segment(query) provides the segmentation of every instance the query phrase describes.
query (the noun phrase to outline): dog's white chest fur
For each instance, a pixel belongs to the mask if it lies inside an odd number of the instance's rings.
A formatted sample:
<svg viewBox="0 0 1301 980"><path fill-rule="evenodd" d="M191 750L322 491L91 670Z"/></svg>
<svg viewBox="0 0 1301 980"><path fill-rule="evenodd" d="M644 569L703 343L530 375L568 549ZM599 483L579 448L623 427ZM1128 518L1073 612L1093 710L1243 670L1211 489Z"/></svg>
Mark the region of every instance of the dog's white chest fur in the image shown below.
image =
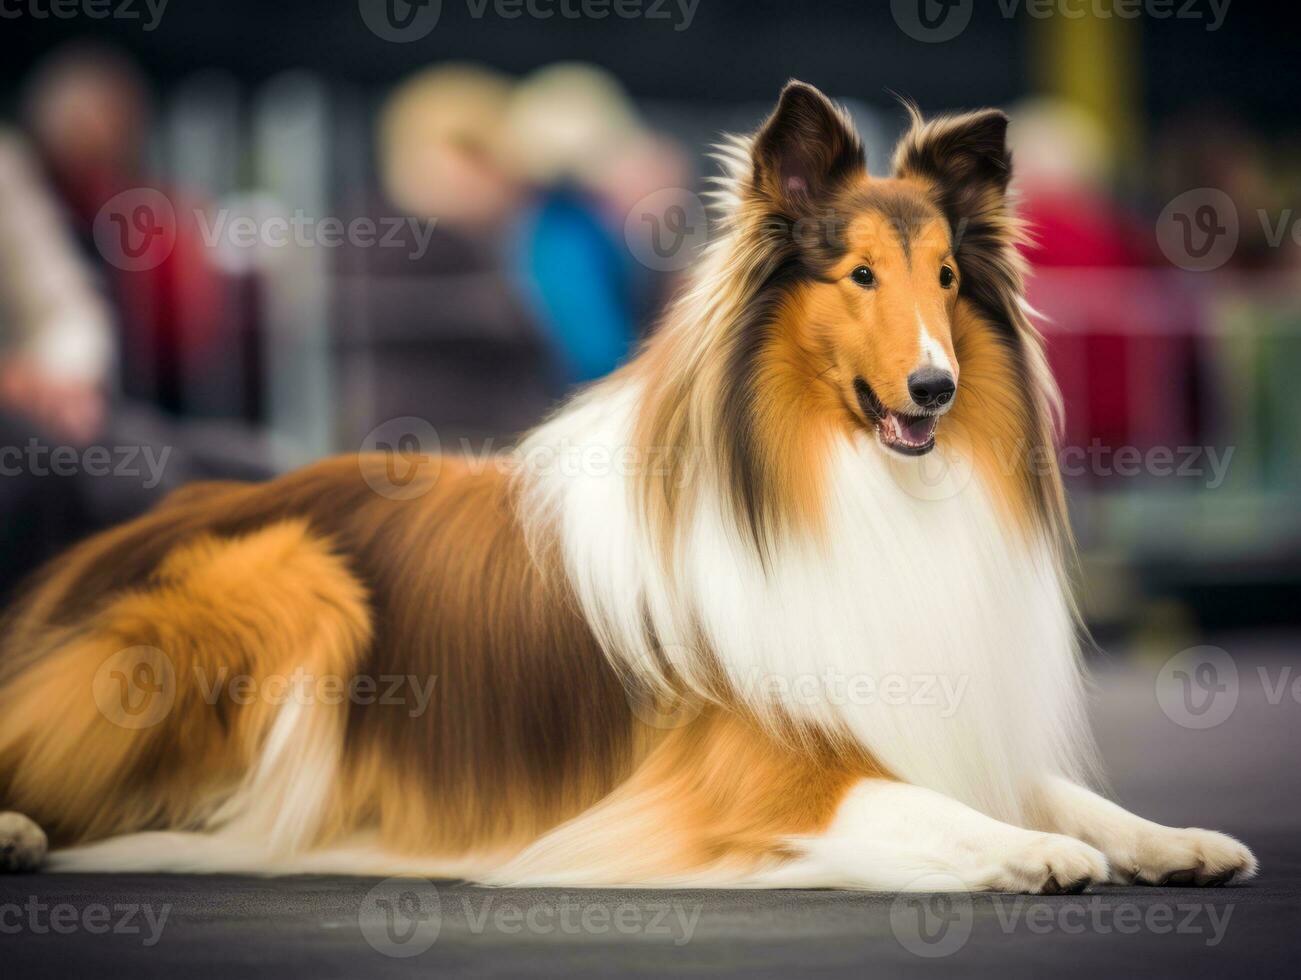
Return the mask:
<svg viewBox="0 0 1301 980"><path fill-rule="evenodd" d="M717 520L701 520L693 537L692 579L685 594L698 596L698 611L735 682L750 691L757 680L785 700L788 711L829 725L844 724L895 774L906 781L933 788L1002 818L1018 817L1028 779L1072 763L1079 707L1073 624L1055 565L1046 548L1034 549L1008 528L970 467L947 464L934 454L917 460L898 457L863 436L838 448L829 483L828 532L825 542L789 545L775 556L766 574L746 549L738 549Z"/></svg>
<svg viewBox="0 0 1301 980"><path fill-rule="evenodd" d="M1045 772L1076 772L1084 732L1073 626L1060 575L1047 547L1031 545L1002 519L972 468L937 454L912 460L889 453L865 434L836 446L829 476L825 541L789 541L776 547L766 569L717 494L703 493L674 571L666 575L633 504L627 479L611 472L548 474L534 483L534 503L558 519L570 577L599 638L617 664L654 679L667 658L690 680L700 631L738 692L752 704L854 734L889 771L903 780L940 791L1001 819L1020 819L1030 782ZM605 447L625 445L630 402L607 396L557 418L530 442ZM657 640L646 637L648 617Z"/></svg>

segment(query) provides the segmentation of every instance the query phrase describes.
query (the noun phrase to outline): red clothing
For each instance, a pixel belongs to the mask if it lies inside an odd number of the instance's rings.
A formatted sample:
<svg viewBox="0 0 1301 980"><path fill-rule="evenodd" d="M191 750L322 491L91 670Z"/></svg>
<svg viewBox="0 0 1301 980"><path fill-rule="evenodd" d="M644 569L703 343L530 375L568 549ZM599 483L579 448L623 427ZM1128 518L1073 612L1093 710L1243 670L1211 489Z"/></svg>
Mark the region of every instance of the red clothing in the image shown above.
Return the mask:
<svg viewBox="0 0 1301 980"><path fill-rule="evenodd" d="M1030 192L1022 209L1036 243L1024 250L1036 273L1029 282L1029 301L1050 319L1045 326L1050 362L1061 386L1066 406L1065 445L1088 447L1093 441L1111 449L1181 444L1196 432L1196 409L1192 391L1195 363L1196 306L1184 290L1175 289L1170 277L1156 274L1149 266L1151 231L1145 233L1107 198L1084 191Z"/></svg>

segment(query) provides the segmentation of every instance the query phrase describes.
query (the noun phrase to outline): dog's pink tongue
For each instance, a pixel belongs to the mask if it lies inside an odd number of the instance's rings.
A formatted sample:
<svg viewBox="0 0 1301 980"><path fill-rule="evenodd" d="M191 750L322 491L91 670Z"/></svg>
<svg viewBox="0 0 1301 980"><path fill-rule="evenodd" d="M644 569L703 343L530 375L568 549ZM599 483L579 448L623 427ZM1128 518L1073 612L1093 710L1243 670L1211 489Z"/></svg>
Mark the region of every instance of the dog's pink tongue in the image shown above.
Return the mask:
<svg viewBox="0 0 1301 980"><path fill-rule="evenodd" d="M901 430L904 438L914 444L923 444L930 440L934 433L938 419L931 417L925 418L919 418L907 423L901 423Z"/></svg>

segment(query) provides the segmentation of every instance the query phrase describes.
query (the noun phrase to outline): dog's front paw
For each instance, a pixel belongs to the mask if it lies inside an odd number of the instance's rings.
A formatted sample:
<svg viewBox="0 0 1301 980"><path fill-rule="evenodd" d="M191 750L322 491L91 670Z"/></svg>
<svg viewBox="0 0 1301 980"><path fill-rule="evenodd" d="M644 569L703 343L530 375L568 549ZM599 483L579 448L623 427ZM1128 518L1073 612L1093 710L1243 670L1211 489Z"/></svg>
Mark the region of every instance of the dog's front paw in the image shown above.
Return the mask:
<svg viewBox="0 0 1301 980"><path fill-rule="evenodd" d="M1256 874L1259 865L1251 851L1238 841L1222 833L1194 828L1179 829L1154 826L1140 832L1130 851L1122 856L1113 856L1113 880L1119 883L1135 883L1157 885L1217 886L1243 882Z"/></svg>
<svg viewBox="0 0 1301 980"><path fill-rule="evenodd" d="M1057 834L1035 833L1021 838L999 862L998 870L986 880L986 888L998 891L1028 892L1034 894L1069 894L1081 892L1092 884L1104 882L1108 879L1108 862L1102 852L1076 839Z"/></svg>

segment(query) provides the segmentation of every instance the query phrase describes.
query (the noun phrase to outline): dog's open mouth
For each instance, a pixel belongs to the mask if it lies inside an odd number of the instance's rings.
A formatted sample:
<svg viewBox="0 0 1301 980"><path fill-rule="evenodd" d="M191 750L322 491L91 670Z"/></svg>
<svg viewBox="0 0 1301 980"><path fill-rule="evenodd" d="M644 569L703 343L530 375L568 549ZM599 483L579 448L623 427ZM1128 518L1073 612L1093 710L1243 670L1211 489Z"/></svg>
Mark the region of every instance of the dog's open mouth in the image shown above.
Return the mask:
<svg viewBox="0 0 1301 980"><path fill-rule="evenodd" d="M904 455L920 456L930 452L935 446L935 432L938 422L938 415L911 415L895 411L886 407L864 379L856 378L854 382L855 391L864 414L874 423L878 437L887 448Z"/></svg>

